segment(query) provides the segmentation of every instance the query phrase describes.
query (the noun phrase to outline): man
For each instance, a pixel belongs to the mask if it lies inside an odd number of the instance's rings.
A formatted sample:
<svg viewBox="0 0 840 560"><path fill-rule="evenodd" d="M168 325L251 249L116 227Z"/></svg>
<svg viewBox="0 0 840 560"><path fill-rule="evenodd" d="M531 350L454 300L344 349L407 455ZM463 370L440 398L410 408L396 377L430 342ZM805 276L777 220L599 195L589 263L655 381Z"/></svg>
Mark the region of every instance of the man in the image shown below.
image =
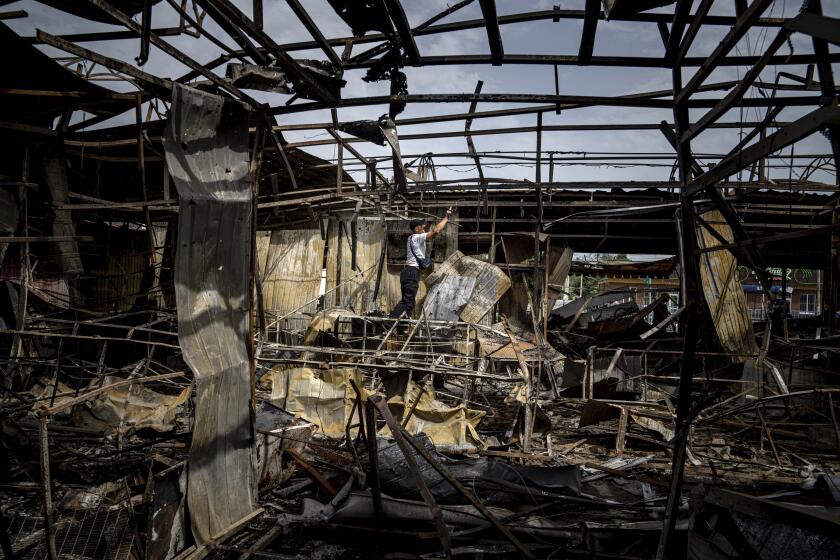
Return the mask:
<svg viewBox="0 0 840 560"><path fill-rule="evenodd" d="M406 318L411 317L419 284L420 261L426 258L427 250L426 241L435 237L444 230L452 211L451 206L446 212L444 218L433 227L431 231L426 232L426 221L419 219L410 220L409 225L412 232L409 236L407 242L407 253L405 266L400 276L401 299L390 314L390 318L397 318L404 313Z"/></svg>

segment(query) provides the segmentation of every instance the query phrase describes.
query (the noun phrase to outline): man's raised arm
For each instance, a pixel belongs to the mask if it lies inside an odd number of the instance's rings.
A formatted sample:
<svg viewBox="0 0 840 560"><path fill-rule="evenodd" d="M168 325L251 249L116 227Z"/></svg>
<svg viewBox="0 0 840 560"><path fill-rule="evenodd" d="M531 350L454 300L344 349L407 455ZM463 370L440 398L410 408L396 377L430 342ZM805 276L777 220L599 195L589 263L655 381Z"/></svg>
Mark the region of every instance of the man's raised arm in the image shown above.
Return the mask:
<svg viewBox="0 0 840 560"><path fill-rule="evenodd" d="M438 235L442 231L443 231L447 224L450 216L452 212L452 207L449 207L447 210L443 219L434 226L431 231L426 234L426 238L432 238Z"/></svg>

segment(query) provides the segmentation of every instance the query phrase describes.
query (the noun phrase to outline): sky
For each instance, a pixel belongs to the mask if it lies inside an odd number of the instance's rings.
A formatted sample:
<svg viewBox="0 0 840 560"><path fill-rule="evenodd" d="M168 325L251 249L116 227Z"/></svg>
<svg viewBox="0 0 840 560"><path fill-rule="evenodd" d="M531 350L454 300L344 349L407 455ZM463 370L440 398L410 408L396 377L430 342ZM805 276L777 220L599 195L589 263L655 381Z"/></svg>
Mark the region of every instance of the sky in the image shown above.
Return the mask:
<svg viewBox="0 0 840 560"><path fill-rule="evenodd" d="M554 93L554 70L552 66L506 65L497 68L489 65L434 66L405 69L410 93L473 93L477 80L484 80L483 93ZM560 66L559 71L560 94L612 96L671 88L671 70L659 69ZM542 141L543 151L595 154L612 152L673 155L673 151L658 130L607 132L544 132ZM582 22L567 20L501 25L505 54L578 54ZM593 55L663 56L664 48L655 24L613 21L599 21ZM30 17L4 21L19 34L30 37L39 28L55 35L123 28L80 19L30 0L23 0L6 5L3 10L24 9ZM618 166L593 163L555 168L555 181L669 180L673 172L673 159L655 161L656 166ZM670 110L620 107L598 107L544 114L544 124L625 123L655 123L674 120ZM417 37L420 55L488 54L489 48L484 28ZM278 44L312 39L284 0L264 0L265 29ZM534 152L535 133L474 137L479 152ZM345 37L352 33L325 0L300 0L326 37ZM707 130L691 143L695 154L725 154L738 142L738 134L749 130ZM465 137L427 140L402 140L402 154L466 152ZM186 35L164 39L203 64L219 56L220 49L205 39ZM133 64L139 50L139 39L84 43L87 48ZM388 94L389 83L367 83L362 80L364 71L346 71L343 98ZM412 28L445 8L456 0L402 0ZM435 158L438 179L472 178L477 174L470 158ZM151 57L142 70L175 79L189 70L152 45ZM535 179L534 164L488 163L483 166L487 178ZM687 55L701 57L710 54L728 29L722 25L703 27ZM778 32L774 27L752 30L731 54L760 54ZM468 111L468 103L409 105L399 118ZM535 114L475 120L473 130L536 125ZM560 0L523 2L515 0L497 0L499 15L549 9ZM387 105L338 109L339 121L374 119L387 112ZM830 154L829 141L817 134L793 147L795 154ZM153 8L154 27L177 26L178 15L164 0ZM400 134L439 131L463 131L463 120L448 123L399 127ZM280 124L330 121L329 111L314 111L280 116ZM801 0L777 0L764 15L792 17L800 10ZM758 121L765 115L765 109L732 110L721 121ZM704 83L738 79L749 69L730 67L717 69ZM292 142L330 138L322 130L286 131L285 137ZM481 18L480 6L476 1L441 22ZM283 107L289 95L249 91L255 100ZM802 66L770 66L762 75L762 81L773 81L779 70L804 75ZM810 38L795 33L791 42L794 53L812 53ZM387 149L370 143L354 144L365 156L389 156ZM710 13L718 15L734 15L734 1L717 0ZM335 145L306 148L310 153L326 159L336 158ZM790 122L814 108L788 108L777 119ZM204 19L207 29L226 44L236 46L209 18ZM840 2L823 0L825 14L840 18ZM781 168L771 170L771 177L787 178L791 172L787 159L779 161ZM132 85L108 80L100 84L118 91L133 91ZM292 52L295 58L326 58L320 50ZM109 120L100 127L133 122L133 113ZM584 9L585 0L559 1L563 9ZM517 105L479 103L478 110L500 109ZM833 174L817 172L812 179L833 183ZM233 0L246 13L251 15L251 0ZM47 47L40 47L52 57L67 57L66 53ZM692 111L691 120L701 117L703 110ZM656 10L671 13L673 5ZM544 181L549 173L545 164L542 170ZM370 45L360 45L353 50L357 53ZM779 50L780 55L789 52L788 45ZM390 167L386 163L382 170L389 176ZM722 92L695 96L722 96ZM694 69L684 72L686 82ZM747 97L760 95L753 88ZM835 65L835 72L840 80L840 67ZM224 76L223 65L216 72Z"/></svg>

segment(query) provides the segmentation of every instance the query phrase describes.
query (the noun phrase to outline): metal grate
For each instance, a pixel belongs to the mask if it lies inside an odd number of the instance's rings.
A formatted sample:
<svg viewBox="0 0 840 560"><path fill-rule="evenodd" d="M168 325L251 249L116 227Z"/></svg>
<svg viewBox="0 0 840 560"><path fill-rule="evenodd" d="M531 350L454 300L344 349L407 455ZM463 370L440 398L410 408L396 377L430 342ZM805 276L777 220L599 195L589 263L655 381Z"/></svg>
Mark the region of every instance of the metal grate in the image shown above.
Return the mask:
<svg viewBox="0 0 840 560"><path fill-rule="evenodd" d="M114 560L121 560L130 558L135 536L131 511L126 508L113 509L104 506L87 510L78 510L56 521L56 547L60 557L69 559ZM44 523L41 517L18 516L13 519L9 534L14 536L13 545L16 555L23 554L20 558L31 560L42 560L48 557L44 537Z"/></svg>

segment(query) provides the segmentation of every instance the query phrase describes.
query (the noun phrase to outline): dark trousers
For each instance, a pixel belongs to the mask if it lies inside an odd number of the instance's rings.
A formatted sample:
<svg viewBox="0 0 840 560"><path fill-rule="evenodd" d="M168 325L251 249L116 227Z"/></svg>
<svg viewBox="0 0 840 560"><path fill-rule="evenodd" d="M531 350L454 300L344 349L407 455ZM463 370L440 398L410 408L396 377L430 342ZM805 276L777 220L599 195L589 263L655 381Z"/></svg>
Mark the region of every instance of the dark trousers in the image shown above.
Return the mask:
<svg viewBox="0 0 840 560"><path fill-rule="evenodd" d="M406 319L411 317L419 285L419 269L415 267L406 266L400 275L401 299L389 315L392 319L400 316L404 311Z"/></svg>

